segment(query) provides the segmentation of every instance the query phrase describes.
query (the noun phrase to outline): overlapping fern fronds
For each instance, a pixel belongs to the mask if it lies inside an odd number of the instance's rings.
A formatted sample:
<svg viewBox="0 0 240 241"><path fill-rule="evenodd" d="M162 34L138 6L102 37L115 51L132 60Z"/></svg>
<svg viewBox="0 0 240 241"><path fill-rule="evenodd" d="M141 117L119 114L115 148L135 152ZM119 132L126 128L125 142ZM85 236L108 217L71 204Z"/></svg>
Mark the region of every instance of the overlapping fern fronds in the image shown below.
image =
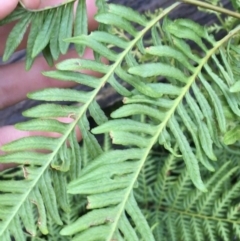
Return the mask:
<svg viewBox="0 0 240 241"><path fill-rule="evenodd" d="M211 162L217 159L214 150L222 146L221 136L225 133L227 129L222 100L219 96L223 96L234 114L239 117L238 96L230 95L229 88L236 82L221 49L234 33L239 32L238 28L221 40L217 42L210 36L205 29L191 21L182 19L172 22L166 19L163 28L168 36L169 45L157 45L143 49L140 41L138 45L139 51L153 56L157 59L156 63L145 63L139 65L132 55L125 63L130 67L127 74L119 67L115 74L131 84L130 78L137 80L137 85L131 95L124 98L125 105L111 114L112 118L122 118L140 115L146 116L147 121L143 122L134 120L124 119L109 121L93 130L94 134L110 132L114 144L122 145L126 147L135 146L140 149L133 151L141 153L140 161L134 161L132 149L127 149L121 154L115 153L110 155L120 156L120 160L116 159L111 161L106 154L100 159L95 160L89 170L85 168L86 174L83 170L81 178L69 185L69 193L79 193L88 195L89 208L102 208L106 205L127 203L127 198L121 191L126 185L127 178L122 173L124 167L128 168L129 175L133 175L134 179L129 180L130 190L125 193L129 195L153 147L157 143L163 145L175 155L183 157L187 167L182 178L192 188L188 174L195 185L202 191L207 190L201 179L199 169L199 162L210 171L214 171L214 166ZM111 229L116 228L115 223L108 225L103 221L106 213L110 216L115 216L109 210L101 209L103 213L99 214L99 222L96 219L99 209L91 212L63 230L61 234L71 234L81 232L75 239L79 240L84 237L90 237L91 230L83 223L90 222L95 216L96 224L95 231L112 233ZM102 19L102 15L97 16L98 21L116 26L121 24L120 19L116 22L112 16L112 10L110 6L108 20ZM78 37L72 41L84 44L88 43L94 48L99 43L91 41L91 34L87 42L84 37ZM185 40L190 40L201 49L200 55L193 53ZM119 203L119 200L112 200L112 195L117 197L117 193L125 198ZM171 146L175 143L179 146L179 154L175 153ZM118 162L124 162L123 155L129 155L121 169ZM116 175L117 187L112 182L111 187L107 188ZM158 76L165 76L165 82L158 82ZM129 233L124 233L123 238L130 239ZM220 52L222 59L222 64L216 55ZM95 190L97 183L101 183L103 190L99 187ZM102 178L103 169L108 178ZM139 86L143 83L147 86L143 89ZM108 199L115 203L107 203L104 199ZM220 70L220 75L215 74L216 69ZM187 188L181 195L187 194ZM181 183L180 188L184 188L184 184ZM116 214L118 222L120 214ZM99 207L96 203L103 203ZM173 191L174 196L178 193ZM96 178L95 183L92 177ZM109 58L110 54L105 56Z"/></svg>
<svg viewBox="0 0 240 241"><path fill-rule="evenodd" d="M231 162L233 157L228 151L220 151L217 155L223 158L217 162L215 166L217 170L214 174L210 175L206 172L203 173L203 179L208 189L207 194L192 188L191 180L186 173L186 168L181 165L182 159L171 154L166 158L161 158L164 163L155 179L147 178L145 180L149 185L148 192L144 195L148 196L147 202L142 197L139 202L145 212L150 223L154 228L154 234L157 240L202 240L238 240L240 236L239 230L240 226L239 217L239 190L240 186L238 173L239 169L239 163L236 165ZM136 190L137 197L141 197L142 190L143 186L139 186ZM150 163L146 163L146 169L149 169ZM152 156L153 160L157 162L157 157ZM151 172L146 175L149 177Z"/></svg>
<svg viewBox="0 0 240 241"><path fill-rule="evenodd" d="M181 3L175 3L150 20L128 8L111 4L106 8L103 1L98 1L98 5L102 7L95 18L101 25L99 30L87 35L81 35L67 40L82 48L89 47L95 51L96 60L70 59L57 65L57 70L45 73L46 76L64 81L72 81L90 87L87 91L51 88L28 94L30 98L50 102L27 110L24 114L33 120L16 125L20 130L54 132L59 133L55 138L36 136L27 137L8 144L2 148L9 154L0 157L2 163L14 162L23 165L23 174L20 180L9 180L0 182L0 234L6 241L13 237L18 240L26 240L26 232L36 235L36 218L41 232L47 235L49 226L58 231L60 225L67 225L60 231L60 235L70 236L73 241L81 240L160 240L161 235L170 235L172 240L203 240L204 235L212 240L216 240L217 236L210 233L216 231L223 240L230 240L232 236L228 233L233 227L235 236L239 235L236 211L239 187L237 183L230 189L230 183L237 180L230 175L235 175L238 167L234 167L227 171L228 163L220 167L214 163L220 157L219 150L227 148L226 133L232 127L228 125L229 112L238 119L240 115L236 76L224 53L228 42L240 30L238 26L219 41L215 41L205 28L187 19L180 19L172 21L167 18L159 24L167 14L174 10ZM96 101L97 96L103 86L108 83L124 98L124 105L111 114L112 120L108 119ZM71 222L64 220L62 212L68 213L71 208L71 200L82 203L86 195L88 202L87 207L88 211L76 220L76 211ZM93 134L110 133L113 142L122 148L117 150L104 151ZM163 149L160 165L152 155L152 151L157 147ZM78 146L75 128L80 128L82 134L84 151ZM88 76L77 71L86 69L102 73L102 77ZM72 117L72 123L63 123L53 118ZM90 133L89 115L93 118L97 126ZM146 46L144 38L150 31L152 46ZM54 103L56 101L72 101L78 104L72 106ZM101 62L101 57L107 58L111 62L107 66ZM204 222L203 228L199 223L201 219L196 213L203 216ZM220 190L224 186L225 194L220 197ZM191 50L190 44L196 46L196 53ZM159 227L159 222L165 222L166 231L164 227ZM206 234L196 235L201 230L206 230ZM134 187L144 187L134 193ZM211 221L219 217L217 225ZM127 88L121 82L129 84L131 88ZM69 197L76 194L79 200ZM172 154L168 158L165 149ZM86 156L90 161L82 161ZM212 179L206 178L211 173ZM231 209L226 208L231 202ZM234 226L229 227L229 220ZM149 213L147 209L155 211ZM177 226L173 225L176 220ZM215 197L217 201L213 204Z"/></svg>

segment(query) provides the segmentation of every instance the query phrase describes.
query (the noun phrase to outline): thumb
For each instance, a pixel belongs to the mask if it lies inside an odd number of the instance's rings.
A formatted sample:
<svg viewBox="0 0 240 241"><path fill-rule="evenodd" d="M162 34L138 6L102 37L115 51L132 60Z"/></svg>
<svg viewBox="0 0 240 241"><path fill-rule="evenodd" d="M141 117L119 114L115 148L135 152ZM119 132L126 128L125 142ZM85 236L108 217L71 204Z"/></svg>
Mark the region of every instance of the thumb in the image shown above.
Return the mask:
<svg viewBox="0 0 240 241"><path fill-rule="evenodd" d="M12 12L14 10L18 3L18 0L0 0L0 19L2 19Z"/></svg>
<svg viewBox="0 0 240 241"><path fill-rule="evenodd" d="M20 4L21 2L23 6L24 5L25 8L30 9L36 9L40 7L41 1L42 0L20 0Z"/></svg>
<svg viewBox="0 0 240 241"><path fill-rule="evenodd" d="M62 4L64 2L66 2L66 0L65 1L63 0L20 0L20 1L24 6L25 8L30 9L42 9L52 6L56 6Z"/></svg>

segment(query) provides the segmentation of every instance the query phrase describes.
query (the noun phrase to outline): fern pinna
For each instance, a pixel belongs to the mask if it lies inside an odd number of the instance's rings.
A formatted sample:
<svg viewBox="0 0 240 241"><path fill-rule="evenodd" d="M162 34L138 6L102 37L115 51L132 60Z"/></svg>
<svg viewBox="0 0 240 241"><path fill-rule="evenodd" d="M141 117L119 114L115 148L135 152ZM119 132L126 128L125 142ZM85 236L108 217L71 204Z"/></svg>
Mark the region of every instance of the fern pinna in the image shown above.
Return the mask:
<svg viewBox="0 0 240 241"><path fill-rule="evenodd" d="M74 81L90 88L85 91L51 88L28 94L29 98L48 102L23 112L31 120L15 125L19 130L54 132L59 134L55 137L31 136L10 143L2 147L6 154L0 157L1 163L14 162L20 164L22 168L6 171L2 175L0 185L0 237L5 241L13 239L23 241L28 240L32 235L32 240L99 240L236 240L240 239L239 204L239 154L238 147L239 133L232 131L238 128L239 112L239 85L236 65L231 63L232 59L237 59L239 54L237 50L239 25L217 42L207 29L188 19L171 20L166 16L182 3L177 2L164 10L157 12L150 18L119 5L109 4L98 0L99 13L94 17L100 24L99 30L88 35L82 30L81 35L66 39L63 45L73 42L80 52L86 47L93 48L96 60L72 59L66 60L57 65L57 70L44 73L46 76L64 81ZM62 13L72 8L73 1L69 1L66 6L37 13L35 17L18 8L5 22L21 17L22 28L26 28L29 22L34 26L41 18L46 17L39 33L45 33L46 26L54 26L61 23L52 19L54 14L60 18ZM95 99L104 84L110 84L123 98L123 106L112 112L110 121ZM48 28L48 40L40 48L37 42L31 44L31 63L36 54L44 49L46 58L56 59L60 53L59 36L63 36L53 28ZM102 148L94 135L109 133L113 144L112 148ZM101 73L103 77L93 77L79 72L79 70L91 70ZM79 147L75 131L78 127L81 131L83 142ZM63 123L57 120L58 117L72 117L72 123ZM97 126L90 131L88 116L92 117ZM80 1L79 13L85 13L85 1ZM12 42L17 33L15 29L10 35L8 42ZM108 65L102 63L102 56L110 61ZM86 25L81 14L80 20L84 23L80 29L85 29ZM7 47L7 58L14 50ZM29 42L33 41L30 30ZM78 103L69 105L69 101Z"/></svg>

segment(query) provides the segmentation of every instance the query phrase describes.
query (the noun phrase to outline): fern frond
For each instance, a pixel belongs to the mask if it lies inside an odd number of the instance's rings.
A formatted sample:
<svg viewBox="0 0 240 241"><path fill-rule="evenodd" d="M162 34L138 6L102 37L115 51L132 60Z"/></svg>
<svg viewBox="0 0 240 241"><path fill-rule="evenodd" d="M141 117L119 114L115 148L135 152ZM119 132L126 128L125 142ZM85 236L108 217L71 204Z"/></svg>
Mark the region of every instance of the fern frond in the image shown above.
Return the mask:
<svg viewBox="0 0 240 241"><path fill-rule="evenodd" d="M155 128L155 135L150 139L154 144L159 137L159 143L167 145L167 138L170 142L174 137L183 156L190 175L195 185L202 190L206 190L201 180L198 164L198 160L210 171L214 170L213 166L208 160L216 161L216 156L214 153L214 144L220 147L219 136L226 132L226 121L220 98L215 94L220 92L225 98L234 114L239 116L238 97L230 94L228 85L236 82L230 75L228 62L225 61L223 66L218 60L215 54L233 35L239 31L238 27L220 41L216 42L209 36L204 28L188 20L177 20L171 23L169 20L165 22L164 28L173 35L169 37L173 42L173 46L153 46L146 49L146 53L159 57L159 63L146 63L134 66L129 68L128 72L138 78L151 78L160 76L164 76L168 80L164 83L157 83L147 84L148 87L154 88L156 93L163 96L156 101L151 100L148 91L148 96L139 88L138 93L131 97L125 98L124 102L128 103L110 115L114 118L119 118L128 117L134 115L146 115L159 125L154 125L148 124L149 128ZM144 146L140 137L125 132L119 133L113 121L111 125L107 122L103 127L99 127L94 133L99 133L108 131L112 131L113 141L115 144ZM193 41L202 49L205 54L202 58L197 55L192 53L188 44L184 40L187 39ZM216 66L220 69L221 75L217 76L214 68L209 65ZM188 139L190 135L195 147L194 152ZM202 39L213 46L208 50ZM184 123L185 128L181 129L179 123L179 119ZM128 136L128 142L121 140L124 135ZM209 79L215 83L212 86L208 84ZM136 127L130 132L138 132ZM141 128L142 123L139 123L139 131ZM193 92L195 98L189 93ZM123 119L121 125L125 125ZM139 104L134 104L136 100Z"/></svg>
<svg viewBox="0 0 240 241"><path fill-rule="evenodd" d="M112 151L109 153L102 155L90 164L83 170L80 178L69 185L69 193L74 194L83 194L88 195L88 203L87 208L92 210L73 224L68 226L61 231L62 235L76 234L80 232L73 240L80 240L85 238L87 240L94 240L93 230L88 228L93 226L95 230L94 232L102 232L100 240L111 240L114 236L116 238L120 229L124 239L138 240L134 229L125 216L129 214L143 240L153 240L151 232L143 217L140 219L141 215L138 206L131 193L135 182L134 182L136 174L141 167L142 161L135 161L142 156L143 151L134 149L126 151Z"/></svg>
<svg viewBox="0 0 240 241"><path fill-rule="evenodd" d="M239 187L240 187L238 175L239 164L236 166L230 162L223 159L216 165L220 168L212 175L205 171L203 178L209 192L205 193L192 188L190 179L186 172L186 168L180 165L181 158L177 158L170 154L161 168L155 180L156 185L152 185L150 193L156 194L155 205L151 206L146 211L148 215L149 224L156 227L153 233L156 237L160 236L159 241L163 237L168 237L168 240L201 240L229 240L239 239L239 214L237 211L239 200ZM162 192L165 184L163 183L168 183L169 192ZM151 201L142 205L154 204ZM177 165L177 169L170 166L174 164ZM220 155L221 157L226 154L222 151ZM158 183L160 178L162 181L162 185ZM188 186L183 184L188 182ZM161 173L165 173L164 177ZM171 182L168 181L170 178ZM171 175L166 174L171 173Z"/></svg>
<svg viewBox="0 0 240 241"><path fill-rule="evenodd" d="M37 55L42 52L48 63L53 63L53 60L57 60L60 54L65 54L69 47L69 43L63 41L63 40L72 36L77 36L81 34L87 34L88 29L87 20L87 13L85 0L78 1L70 0L56 6L37 10L32 10L26 9L22 6L19 5L15 11L4 19L0 21L0 26L13 21L19 20L10 33L7 40L3 58L4 62L8 60L19 45L29 25L30 25L30 29L27 43L26 54L26 70L30 69ZM73 19L74 3L77 3L75 20ZM80 47L76 48L80 55L83 54L84 48L78 49Z"/></svg>
<svg viewBox="0 0 240 241"><path fill-rule="evenodd" d="M69 142L72 148L67 150L67 146L63 147L54 158L54 153L42 153L27 151L28 148L33 149L32 141L38 141L39 146L34 146L38 149L44 148L45 144L49 142L48 138L26 138L9 144L5 146L5 150L15 148L20 151L17 153L11 153L1 157L1 162L14 162L22 164L22 172L18 175L16 180L1 180L0 188L1 192L0 205L1 233L2 237L6 237L6 239L12 235L17 241L20 235L21 240L25 240L29 233L34 237L37 233L36 226L36 222L41 233L45 235L49 233L49 224L56 226L56 229L60 230L60 225L69 223L64 218L71 210L71 203L69 203L69 198L66 191L67 182L78 177L81 167L81 157L79 147L74 132L70 136ZM36 121L35 120L20 124L20 129L27 127L31 128L35 127ZM33 129L49 130L44 128L44 123L42 126L38 121L38 128ZM42 145L40 140L47 141ZM49 169L50 162L53 169ZM74 220L79 213L77 212ZM27 233L22 229L25 228ZM18 230L17 233L14 229ZM60 172L56 170L61 170Z"/></svg>

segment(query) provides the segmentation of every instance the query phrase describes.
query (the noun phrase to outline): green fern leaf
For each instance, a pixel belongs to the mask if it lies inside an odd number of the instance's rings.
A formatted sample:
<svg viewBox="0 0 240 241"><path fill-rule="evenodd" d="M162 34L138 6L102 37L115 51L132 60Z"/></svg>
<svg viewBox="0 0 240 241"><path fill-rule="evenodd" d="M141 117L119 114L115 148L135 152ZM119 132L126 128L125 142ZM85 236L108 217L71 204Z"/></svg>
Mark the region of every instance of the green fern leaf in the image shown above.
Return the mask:
<svg viewBox="0 0 240 241"><path fill-rule="evenodd" d="M52 11L50 11L43 23L42 27L35 40L33 48L32 55L33 58L37 56L40 52L41 50L45 48L50 40L51 33L52 33L56 18L56 13L53 9Z"/></svg>
<svg viewBox="0 0 240 241"><path fill-rule="evenodd" d="M60 53L65 54L69 48L69 43L62 40L73 36L72 25L76 26L74 32L75 36L81 34L87 34L87 17L85 0L79 1L69 0L57 6L36 10L28 10L19 5L15 11L4 19L0 21L0 26L7 23L17 20L19 21L8 36L5 51L3 57L4 62L8 60L19 45L23 38L28 26L31 25L27 44L26 69L29 70L38 54L43 52L44 56L49 64L58 59ZM74 1L77 5L76 20L73 19L73 14ZM84 49L83 47L80 52L82 54Z"/></svg>
<svg viewBox="0 0 240 241"><path fill-rule="evenodd" d="M29 13L23 17L15 26L10 34L8 39L6 43L6 46L5 51L3 56L3 60L6 61L7 61L16 49L21 42L22 40L33 15L30 13Z"/></svg>

